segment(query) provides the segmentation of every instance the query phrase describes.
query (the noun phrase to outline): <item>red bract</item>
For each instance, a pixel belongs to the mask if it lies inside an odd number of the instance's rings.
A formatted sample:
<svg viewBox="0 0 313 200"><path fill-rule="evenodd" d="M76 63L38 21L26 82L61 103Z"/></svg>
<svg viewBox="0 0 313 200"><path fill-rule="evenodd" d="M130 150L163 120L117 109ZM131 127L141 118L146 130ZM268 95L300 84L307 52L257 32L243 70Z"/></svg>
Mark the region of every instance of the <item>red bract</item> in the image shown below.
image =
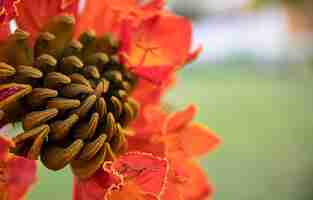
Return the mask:
<svg viewBox="0 0 313 200"><path fill-rule="evenodd" d="M10 32L9 25L9 21L18 14L17 8L16 7L20 0L0 0L0 41L2 38L6 38Z"/></svg>
<svg viewBox="0 0 313 200"><path fill-rule="evenodd" d="M132 94L132 95L140 104L142 108L146 106L147 105L155 104L159 104L162 96L165 92L175 84L176 80L175 76L173 73L166 81L162 81L162 85L157 85L149 81L144 79L140 79L137 84L137 85Z"/></svg>
<svg viewBox="0 0 313 200"><path fill-rule="evenodd" d="M18 26L22 29L29 32L34 39L38 33L51 17L65 13L69 14L76 15L78 11L78 0L55 0L51 1L45 0L23 0L17 5L19 14L16 19Z"/></svg>
<svg viewBox="0 0 313 200"><path fill-rule="evenodd" d="M131 152L119 157L119 158L113 162L107 162L103 164L103 169L98 171L92 178L83 181L79 180L76 180L74 188L74 200L95 200L99 199L114 200L138 200L159 199L163 192L168 172L168 162L164 159L146 153L136 152Z"/></svg>
<svg viewBox="0 0 313 200"><path fill-rule="evenodd" d="M6 23L11 20L11 19L17 15L18 15L18 12L16 7L20 0L1 0L0 3L0 23Z"/></svg>
<svg viewBox="0 0 313 200"><path fill-rule="evenodd" d="M27 192L37 179L35 174L36 168L35 161L28 160L22 157L16 156L10 153L9 152L9 148L13 147L14 143L9 139L3 135L0 135L0 200L18 200L23 199Z"/></svg>
<svg viewBox="0 0 313 200"><path fill-rule="evenodd" d="M185 61L188 55L191 43L191 25L190 21L183 17L173 15L165 13L143 20L139 26L133 28L130 44L127 43L123 44L127 47L124 47L129 63L134 66L167 66L180 67ZM173 31L178 30L180 31Z"/></svg>
<svg viewBox="0 0 313 200"><path fill-rule="evenodd" d="M123 182L123 177L119 174L111 169L103 168L103 170L98 170L92 177L87 180L79 180L78 178L74 177L73 199L74 200L103 200L107 193L111 192L115 189L121 188L120 187Z"/></svg>
<svg viewBox="0 0 313 200"><path fill-rule="evenodd" d="M152 0L147 3L141 3L137 0L86 0L85 12L82 13L79 18L78 31L79 32L87 30L91 28L95 30L99 34L110 32L116 33L121 27L124 20L130 20L135 23L140 23L141 19L156 15L162 8L164 4L164 0Z"/></svg>
<svg viewBox="0 0 313 200"><path fill-rule="evenodd" d="M127 28L131 34L127 38L123 40L121 50L121 56L124 61L137 75L159 84L170 76L174 72L184 64L188 57L189 50L191 45L191 23L186 18L169 14L164 12L159 15L143 20L141 24L137 26ZM129 23L125 26L132 26Z"/></svg>

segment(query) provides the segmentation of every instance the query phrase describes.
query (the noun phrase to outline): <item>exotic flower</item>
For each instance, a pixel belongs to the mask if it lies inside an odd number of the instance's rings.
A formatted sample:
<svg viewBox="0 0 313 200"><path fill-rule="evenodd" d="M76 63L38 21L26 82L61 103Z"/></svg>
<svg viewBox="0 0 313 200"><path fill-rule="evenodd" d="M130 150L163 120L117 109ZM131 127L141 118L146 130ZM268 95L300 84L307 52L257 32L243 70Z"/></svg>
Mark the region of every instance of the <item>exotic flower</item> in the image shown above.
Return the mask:
<svg viewBox="0 0 313 200"><path fill-rule="evenodd" d="M27 172L10 163L16 160L34 165L34 160L40 159L47 168L56 171L70 165L75 176L74 199L79 200L104 199L114 200L121 199L168 199L177 193L168 191L171 187L186 199L199 199L208 195L210 188L198 166L191 161L192 157L205 153L216 146L218 139L205 128L191 123L194 113L194 107L172 115L162 111L154 112L152 108L159 108L161 96L174 81L176 71L197 57L201 49L190 53L191 39L191 24L186 18L172 14L163 8L164 0L153 0L146 2L134 0L86 0L84 8L79 12L79 0L22 0L20 1L0 1L4 17L0 22L0 126L21 121L24 131L11 138L0 138L5 145L3 152L0 145L0 160L5 180L24 176L27 181L21 182L5 181L0 187L0 200L19 200L34 181L33 177L34 167ZM15 19L18 27L12 34L8 32L8 23L9 19ZM189 192L182 189L188 181ZM11 188L15 188L17 197Z"/></svg>

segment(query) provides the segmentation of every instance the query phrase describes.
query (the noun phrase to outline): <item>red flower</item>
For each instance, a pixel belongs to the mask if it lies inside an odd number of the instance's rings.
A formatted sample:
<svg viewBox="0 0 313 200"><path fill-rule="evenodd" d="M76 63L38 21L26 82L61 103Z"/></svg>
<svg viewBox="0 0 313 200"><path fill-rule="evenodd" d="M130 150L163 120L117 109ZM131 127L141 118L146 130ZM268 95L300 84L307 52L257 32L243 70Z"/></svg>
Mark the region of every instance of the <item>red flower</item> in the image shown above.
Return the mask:
<svg viewBox="0 0 313 200"><path fill-rule="evenodd" d="M183 17L172 14L164 8L165 0L159 0L142 1L136 0L86 0L82 12L78 12L79 0L22 0L21 2L17 1L0 1L0 40L5 40L9 31L8 23L12 18L16 19L18 27L30 33L32 39L35 39L39 32L45 29L47 21L54 16L66 13L75 16L77 23L75 29L77 35L89 29L93 29L98 34L114 34L121 44L118 50L118 60L139 77L132 94L141 106L137 120L131 126L135 135L128 137L129 148L127 152L110 162L105 162L102 168L95 173L88 179L81 179L74 177L73 199L78 200L95 200L99 199L116 200L154 200L159 199L202 200L213 193L205 175L193 159L216 148L220 141L211 131L198 124L191 122L196 112L193 105L184 110L170 115L160 110L160 98L164 93L175 81L175 72L185 64L194 60L200 52L200 48L193 52L190 51L192 29L190 21ZM13 147L14 143L0 135L0 190L0 200L17 200L22 198L35 181L35 166L34 162L9 153L9 148ZM17 108L12 105L25 95L32 91L30 86L21 84L3 84L0 76L0 126L7 122L14 121L4 114Z"/></svg>

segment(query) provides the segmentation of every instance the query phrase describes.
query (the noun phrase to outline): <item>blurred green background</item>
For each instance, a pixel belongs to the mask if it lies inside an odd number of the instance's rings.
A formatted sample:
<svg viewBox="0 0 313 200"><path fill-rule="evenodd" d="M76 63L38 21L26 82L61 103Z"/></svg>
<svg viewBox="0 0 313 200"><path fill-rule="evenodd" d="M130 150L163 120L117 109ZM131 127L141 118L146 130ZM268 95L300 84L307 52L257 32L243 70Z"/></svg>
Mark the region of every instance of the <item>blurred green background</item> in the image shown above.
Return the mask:
<svg viewBox="0 0 313 200"><path fill-rule="evenodd" d="M243 200L275 200L279 199L290 200L309 200L313 198L312 186L313 182L313 142L313 92L312 87L313 81L309 78L299 78L287 73L262 73L242 67L213 67L204 62L186 68L180 72L177 87L169 92L165 99L178 108L192 102L198 105L199 109L197 120L205 124L217 133L223 142L219 149L202 159L202 163L216 189L215 199L220 200L238 199ZM40 167L39 174L40 180L37 186L29 196L29 200L40 200L71 199L71 176L68 169L55 173Z"/></svg>

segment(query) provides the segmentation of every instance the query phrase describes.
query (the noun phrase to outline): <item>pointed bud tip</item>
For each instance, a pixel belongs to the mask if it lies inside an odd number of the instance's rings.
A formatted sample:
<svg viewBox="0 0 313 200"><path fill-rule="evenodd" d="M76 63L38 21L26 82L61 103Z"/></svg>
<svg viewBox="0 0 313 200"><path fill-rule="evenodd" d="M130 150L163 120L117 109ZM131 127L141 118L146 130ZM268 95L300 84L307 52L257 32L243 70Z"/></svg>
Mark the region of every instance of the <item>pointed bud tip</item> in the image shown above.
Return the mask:
<svg viewBox="0 0 313 200"><path fill-rule="evenodd" d="M75 24L75 20L74 16L66 14L65 15L61 15L56 18L57 21L58 19L58 21L67 25L73 25Z"/></svg>
<svg viewBox="0 0 313 200"><path fill-rule="evenodd" d="M14 36L14 39L19 40L23 40L28 39L30 35L29 33L25 31L20 29L16 29L16 30L12 35L13 38Z"/></svg>

